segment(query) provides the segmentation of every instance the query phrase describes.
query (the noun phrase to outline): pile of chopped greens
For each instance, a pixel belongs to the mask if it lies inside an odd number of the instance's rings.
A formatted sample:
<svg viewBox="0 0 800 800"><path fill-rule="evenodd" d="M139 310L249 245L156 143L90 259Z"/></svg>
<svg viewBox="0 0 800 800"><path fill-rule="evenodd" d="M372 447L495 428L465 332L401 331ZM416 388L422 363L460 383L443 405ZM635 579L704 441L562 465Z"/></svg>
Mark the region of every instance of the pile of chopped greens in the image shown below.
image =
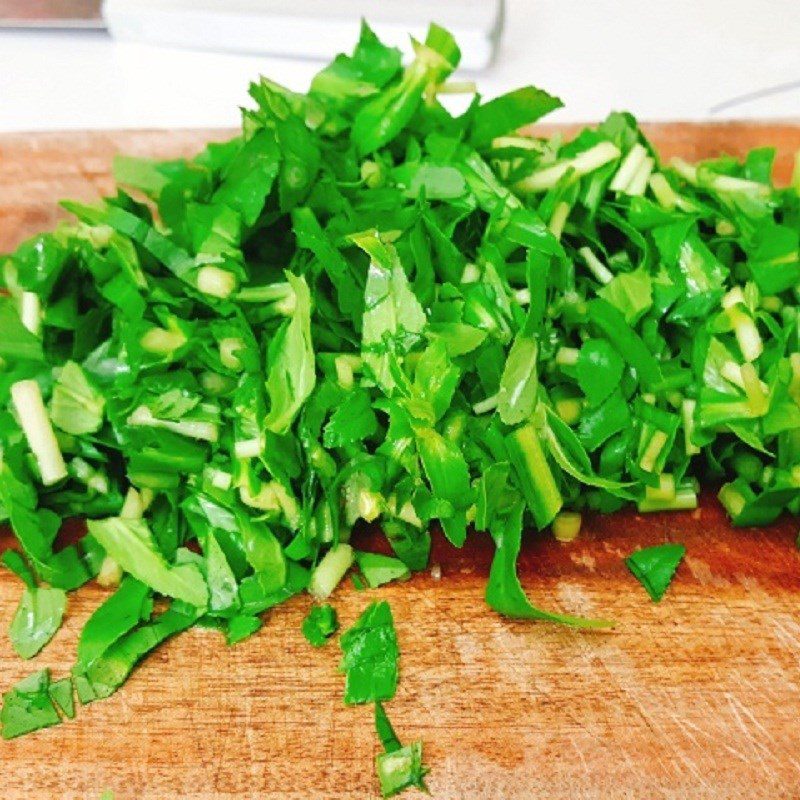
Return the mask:
<svg viewBox="0 0 800 800"><path fill-rule="evenodd" d="M197 624L218 627L232 645L258 631L265 611L304 590L324 601L354 565L371 588L427 567L432 523L458 548L471 530L490 532L496 547L485 600L501 614L588 626L607 624L539 610L528 601L516 576L516 561L524 529L552 527L558 538L574 538L584 510L612 512L634 503L641 512L695 508L700 483L722 485L718 496L736 525L763 525L800 508L800 353L798 349L800 169L791 188L772 187L773 149L756 149L745 158L664 165L629 114L616 113L568 141L518 133L562 103L530 85L485 103L470 84L446 82L460 57L452 35L434 24L408 67L365 26L352 56L340 55L299 95L263 78L252 85L240 135L184 161L116 160L117 194L96 205L64 202L73 219L0 260L0 520L12 526L22 555L8 551L3 559L26 587L11 633L16 651L27 659L44 647L59 625L68 593L95 577L110 593L81 633L72 680L83 703L112 694L144 656L166 638ZM379 604L342 638L348 702L380 701L393 695L397 676L392 615ZM7 698L3 732L7 737L56 722L63 689L39 672ZM379 705L384 791L423 781L419 750L399 745ZM349 539L361 520L380 524L394 555L358 552ZM322 607L303 626L309 641L320 646L337 630L336 616ZM63 518L87 518L88 531L75 545L55 546ZM376 648L366 666L357 658L367 639ZM464 111L451 110L454 93L462 93Z"/></svg>

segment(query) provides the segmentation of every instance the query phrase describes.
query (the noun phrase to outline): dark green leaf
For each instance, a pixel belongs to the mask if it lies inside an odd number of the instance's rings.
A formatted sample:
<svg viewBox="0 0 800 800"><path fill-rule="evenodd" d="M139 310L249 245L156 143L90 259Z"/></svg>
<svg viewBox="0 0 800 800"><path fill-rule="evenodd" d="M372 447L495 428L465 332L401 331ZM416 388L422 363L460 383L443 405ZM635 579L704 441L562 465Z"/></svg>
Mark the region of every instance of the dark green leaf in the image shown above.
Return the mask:
<svg viewBox="0 0 800 800"><path fill-rule="evenodd" d="M377 419L371 406L369 394L357 388L349 392L335 410L324 429L323 443L326 448L340 447L346 445L360 442L376 433L378 426Z"/></svg>
<svg viewBox="0 0 800 800"><path fill-rule="evenodd" d="M517 577L516 565L521 543L523 505L519 503L504 521L496 524L493 533L496 549L486 590L486 602L493 609L507 616L517 618L553 621L582 628L600 628L611 627L613 623L603 620L595 620L543 611L532 605L526 596Z"/></svg>
<svg viewBox="0 0 800 800"><path fill-rule="evenodd" d="M0 339L0 357L7 359L35 361L40 361L44 360L41 340L29 331L22 323L19 315L10 298L0 295L0 330L4 333Z"/></svg>
<svg viewBox="0 0 800 800"><path fill-rule="evenodd" d="M487 146L496 137L515 132L522 127L533 123L552 111L564 106L562 101L542 90L532 86L527 86L510 92L481 105L473 113L470 138L472 144L479 148Z"/></svg>
<svg viewBox="0 0 800 800"><path fill-rule="evenodd" d="M329 604L312 606L302 624L302 632L308 642L315 647L320 647L326 644L329 638L338 630L339 626L336 610Z"/></svg>
<svg viewBox="0 0 800 800"><path fill-rule="evenodd" d="M265 129L259 132L243 146L227 166L222 182L214 195L215 202L227 205L240 212L246 225L253 225L260 215L278 172L280 161L280 151L273 132Z"/></svg>
<svg viewBox="0 0 800 800"><path fill-rule="evenodd" d="M35 673L20 681L7 692L3 694L3 705L0 711L0 725L4 739L11 739L44 728L59 724L61 719L50 695L51 684L49 670L46 669Z"/></svg>
<svg viewBox="0 0 800 800"><path fill-rule="evenodd" d="M624 368L624 362L615 349L606 340L587 340L581 348L576 368L576 375L579 386L591 405L596 406L604 402L615 390L619 384Z"/></svg>
<svg viewBox="0 0 800 800"><path fill-rule="evenodd" d="M670 584L679 564L683 559L686 552L684 545L672 543L640 549L633 553L624 560L629 569L646 590L654 602L660 601Z"/></svg>
<svg viewBox="0 0 800 800"><path fill-rule="evenodd" d="M353 626L340 637L340 645L344 654L339 669L346 675L345 700L346 704L360 704L381 700L388 700L394 697L397 685L399 652L392 614L388 602L373 602Z"/></svg>
<svg viewBox="0 0 800 800"><path fill-rule="evenodd" d="M369 587L373 589L395 580L406 580L410 575L410 571L407 565L400 559L381 554L356 551L355 556L357 564Z"/></svg>

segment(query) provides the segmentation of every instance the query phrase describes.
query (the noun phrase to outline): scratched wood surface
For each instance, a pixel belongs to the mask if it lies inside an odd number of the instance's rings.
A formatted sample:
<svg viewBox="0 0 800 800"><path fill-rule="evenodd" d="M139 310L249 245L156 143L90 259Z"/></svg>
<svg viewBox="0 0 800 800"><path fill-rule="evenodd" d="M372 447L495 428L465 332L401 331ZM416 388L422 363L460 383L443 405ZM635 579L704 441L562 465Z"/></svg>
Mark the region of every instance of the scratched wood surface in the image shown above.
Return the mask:
<svg viewBox="0 0 800 800"><path fill-rule="evenodd" d="M800 555L795 547L796 521L787 520L765 531L730 529L710 495L695 514L641 516L631 513L589 520L578 542L563 546L545 536L529 535L520 560L522 581L536 603L567 612L608 616L619 623L612 633L589 633L504 620L486 610L481 597L492 551L486 538L476 535L460 553L437 537L432 560L441 566L441 580L422 573L407 584L361 593L342 585L333 598L344 626L350 625L374 595L391 601L402 650L402 676L397 697L387 707L402 739L423 738L432 794L439 800L665 798L800 798ZM114 697L80 710L75 721L0 746L3 800L95 800L104 789L114 789L118 800L220 800L231 798L326 800L377 796L372 761L377 750L369 708L344 708L336 643L315 651L298 632L309 599L301 598L270 612L261 634L230 650L215 633L192 630L157 650ZM59 197L93 198L110 188L108 168L114 152L170 157L192 152L213 133L197 131L19 135L0 137L0 253L57 221ZM693 158L773 143L780 147L779 177L787 180L793 152L800 147L800 128L789 125L661 126L649 128L662 152ZM36 668L48 666L61 677L72 663L78 630L105 594L92 584L71 597L66 622L52 643L30 664L14 656L5 633L21 587L5 570L0 575L0 688L4 689ZM684 541L689 553L663 603L652 605L621 562L634 548L671 540ZM0 550L11 544L10 536L0 534ZM380 541L366 533L366 547Z"/></svg>

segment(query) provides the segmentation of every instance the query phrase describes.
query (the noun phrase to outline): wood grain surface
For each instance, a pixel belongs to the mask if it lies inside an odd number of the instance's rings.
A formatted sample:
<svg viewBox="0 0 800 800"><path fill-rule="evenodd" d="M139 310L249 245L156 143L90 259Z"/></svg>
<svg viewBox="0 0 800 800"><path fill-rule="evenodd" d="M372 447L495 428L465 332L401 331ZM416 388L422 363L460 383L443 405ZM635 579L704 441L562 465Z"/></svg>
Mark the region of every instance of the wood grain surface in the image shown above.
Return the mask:
<svg viewBox="0 0 800 800"><path fill-rule="evenodd" d="M765 531L730 529L712 496L706 496L698 513L641 517L633 513L590 519L578 541L564 546L543 535L528 535L519 563L523 583L536 604L568 612L609 616L619 623L613 632L591 633L503 619L485 609L482 597L492 551L487 536L476 535L458 552L437 536L432 561L441 566L441 580L423 572L406 584L358 593L347 582L333 596L344 627L350 625L374 596L391 601L403 655L398 697L386 706L402 740L424 739L432 796L438 800L603 800L616 798L769 799L800 797L800 559L796 546L797 522L788 519ZM216 633L192 630L154 652L112 698L78 710L76 721L0 745L3 800L96 800L104 789L113 789L118 800L221 800L229 798L316 800L376 797L373 759L378 750L369 708L344 708L336 642L318 651L308 646L299 630L309 599L301 597L269 613L262 633L230 650ZM0 253L57 221L59 197L90 199L111 188L108 170L114 152L169 157L192 152L220 131L14 135L0 138ZM694 126L673 124L648 129L662 152L694 158L772 143L780 147L779 178L787 180L793 152L800 147L800 128L791 126ZM3 570L0 574L0 686L3 690L35 668L47 666L60 678L72 665L77 632L105 593L93 584L71 596L65 624L52 643L30 664L15 657L5 634L20 591L19 582ZM638 547L667 541L684 541L689 552L662 604L654 605L624 568L623 557ZM381 537L367 532L364 545L378 547ZM0 534L0 550L11 544L11 536Z"/></svg>

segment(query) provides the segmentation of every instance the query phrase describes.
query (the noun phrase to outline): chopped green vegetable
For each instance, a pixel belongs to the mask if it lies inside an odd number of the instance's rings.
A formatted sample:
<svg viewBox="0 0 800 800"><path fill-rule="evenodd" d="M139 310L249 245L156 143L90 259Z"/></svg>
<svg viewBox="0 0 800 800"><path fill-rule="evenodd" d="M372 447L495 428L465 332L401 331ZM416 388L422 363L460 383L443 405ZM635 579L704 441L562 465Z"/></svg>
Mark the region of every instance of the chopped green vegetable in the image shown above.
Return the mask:
<svg viewBox="0 0 800 800"><path fill-rule="evenodd" d="M15 651L22 658L29 659L36 655L52 638L60 626L66 606L66 593L62 589L42 587L26 587L9 628L9 636Z"/></svg>
<svg viewBox="0 0 800 800"><path fill-rule="evenodd" d="M477 147L489 145L495 138L508 134L512 134L525 125L531 124L547 114L563 105L559 99L536 87L528 86L513 91L485 103L477 108L472 119L470 138L472 144Z"/></svg>
<svg viewBox="0 0 800 800"><path fill-rule="evenodd" d="M44 361L41 340L25 327L19 313L15 308L10 298L0 295L0 330L4 331L0 342L0 358L8 358L23 361Z"/></svg>
<svg viewBox="0 0 800 800"><path fill-rule="evenodd" d="M396 735L381 703L375 702L375 728L385 752L376 755L376 768L383 797L391 797L411 787L415 787L427 792L424 780L427 770L422 763L422 743L418 741L406 746L402 745Z"/></svg>
<svg viewBox="0 0 800 800"><path fill-rule="evenodd" d="M26 558L37 577L57 588L68 590L81 586L90 576L77 547L71 545L55 553L53 546L60 523L60 517L52 510L38 507L39 500L23 451L21 442L12 443L5 449L0 449L0 503L7 511L7 517Z"/></svg>
<svg viewBox="0 0 800 800"><path fill-rule="evenodd" d="M519 501L505 519L499 518L491 526L496 546L496 552L492 562L489 579L486 590L486 602L493 609L509 617L524 619L537 619L553 621L584 628L603 628L613 626L613 622L602 620L593 620L561 614L557 614L541 610L532 605L522 589L516 570L516 564L521 542L523 505Z"/></svg>
<svg viewBox="0 0 800 800"><path fill-rule="evenodd" d="M50 416L54 425L61 430L74 435L94 433L102 426L104 411L105 399L101 392L90 384L82 368L74 362L70 361L64 365L53 387L50 408Z"/></svg>
<svg viewBox="0 0 800 800"><path fill-rule="evenodd" d="M341 543L331 548L317 566L312 573L308 587L309 593L317 599L325 599L330 595L342 579L352 564L354 559L353 549L349 544Z"/></svg>
<svg viewBox="0 0 800 800"><path fill-rule="evenodd" d="M51 699L63 716L69 719L75 718L74 689L73 681L69 678L65 678L51 683L48 690Z"/></svg>
<svg viewBox="0 0 800 800"><path fill-rule="evenodd" d="M400 559L375 553L356 551L355 560L369 587L376 588L391 581L407 579L410 575L410 571L406 564Z"/></svg>
<svg viewBox="0 0 800 800"><path fill-rule="evenodd" d="M4 552L0 558L0 562L21 579L27 588L32 589L36 587L36 580L34 575L24 558L19 552L9 549Z"/></svg>
<svg viewBox="0 0 800 800"><path fill-rule="evenodd" d="M589 339L582 345L575 367L577 383L586 398L588 403L594 406L600 405L611 395L619 384L624 370L624 362L614 348L605 339L595 340Z"/></svg>
<svg viewBox="0 0 800 800"><path fill-rule="evenodd" d="M199 614L189 606L183 607L176 601L169 608L153 620L120 637L86 668L82 675L87 684L85 690L91 699L101 699L109 696L119 688L139 661L148 653L169 637L187 629L197 621ZM82 702L88 701L82 697Z"/></svg>
<svg viewBox="0 0 800 800"><path fill-rule="evenodd" d="M340 637L340 645L344 654L339 669L346 674L345 699L346 704L357 704L390 699L395 695L397 685L399 652L392 614L388 602L372 602L353 626Z"/></svg>
<svg viewBox="0 0 800 800"><path fill-rule="evenodd" d="M153 609L152 592L147 586L130 576L125 576L117 589L92 615L82 629L77 648L77 661L74 669L74 673L83 673L116 642L141 623L149 619Z"/></svg>
<svg viewBox="0 0 800 800"><path fill-rule="evenodd" d="M391 797L411 787L424 788L425 768L422 763L422 742L418 741L391 752L385 752L376 756L376 767L381 789L382 797Z"/></svg>
<svg viewBox="0 0 800 800"><path fill-rule="evenodd" d="M30 449L36 461L43 486L51 486L57 484L67 477L67 470L63 455L44 406L40 386L35 380L23 380L10 385L10 396L13 407Z"/></svg>
<svg viewBox="0 0 800 800"><path fill-rule="evenodd" d="M0 725L4 739L9 739L44 728L59 724L61 719L50 693L51 686L49 669L34 673L22 680L3 695L3 705L0 711Z"/></svg>
<svg viewBox="0 0 800 800"><path fill-rule="evenodd" d="M290 320L276 333L270 344L268 358L267 392L270 400L270 407L263 424L267 429L279 434L286 433L303 404L312 391L315 383L314 356L310 327L311 311L311 300L308 287L304 279L287 272L286 276L290 286L293 307Z"/></svg>
<svg viewBox="0 0 800 800"><path fill-rule="evenodd" d="M624 560L629 569L646 590L654 602L660 601L670 584L679 564L683 559L687 549L681 544L670 543L637 550Z"/></svg>
<svg viewBox="0 0 800 800"><path fill-rule="evenodd" d="M382 703L379 701L375 701L375 726L378 737L383 747L386 752L393 752L399 750L402 746L389 720Z"/></svg>
<svg viewBox="0 0 800 800"><path fill-rule="evenodd" d="M200 570L196 564L188 563L173 565L168 564L160 552L152 532L143 520L118 517L99 521L88 521L89 532L105 550L123 569L159 593L181 600L193 606L204 608L209 602L209 592Z"/></svg>
<svg viewBox="0 0 800 800"><path fill-rule="evenodd" d="M338 630L339 625L335 609L329 604L313 605L302 623L302 632L309 643L315 647L320 647L327 643L328 639Z"/></svg>
<svg viewBox="0 0 800 800"><path fill-rule="evenodd" d="M226 636L227 645L232 646L248 638L254 634L260 629L262 624L261 619L255 616L243 615L238 615L231 618L228 624Z"/></svg>
<svg viewBox="0 0 800 800"><path fill-rule="evenodd" d="M465 112L453 114L446 94L475 87L446 83L461 57L452 35L433 24L407 65L364 24L352 55L340 55L314 78L307 94L292 92L265 78L252 84L239 135L189 158L163 162L119 157L114 168L122 189L95 206L64 202L72 218L0 259L0 520L11 525L21 553L2 558L28 587L10 633L21 653L33 655L50 638L63 612L63 595L93 578L114 591L85 624L72 677L81 703L111 695L146 654L168 637L196 624L212 627L234 644L258 631L263 613L304 590L323 601L358 562L353 585L374 587L427 567L435 525L459 548L473 527L496 544L485 600L502 615L594 627L609 624L540 610L526 598L516 571L524 530L549 527L563 540L575 536L583 511L612 512L629 503L642 512L695 508L701 481L713 482L734 525L761 525L800 509L799 184L777 189L769 179L773 155L762 149L745 158L663 164L632 116L620 112L572 137L545 138L517 130L560 106L560 100L530 85L486 102L476 93ZM342 640L348 704L392 697L397 681L397 643L389 606L374 603ZM44 673L10 693L4 711L4 736L54 724L71 703ZM422 779L419 746L397 746L378 763L387 794ZM367 522L383 529L395 557L353 551L353 529ZM633 555L650 592L662 592L675 564ZM56 539L63 519L87 518L89 533L64 548Z"/></svg>
<svg viewBox="0 0 800 800"><path fill-rule="evenodd" d="M524 498L537 526L543 527L551 523L563 506L563 499L548 461L537 430L529 424L517 429L506 437L506 447ZM524 508L520 507L520 527Z"/></svg>
<svg viewBox="0 0 800 800"><path fill-rule="evenodd" d="M205 544L205 572L209 595L209 614L225 615L238 608L239 604L238 588L236 578L219 543L216 535L213 531L209 531Z"/></svg>

